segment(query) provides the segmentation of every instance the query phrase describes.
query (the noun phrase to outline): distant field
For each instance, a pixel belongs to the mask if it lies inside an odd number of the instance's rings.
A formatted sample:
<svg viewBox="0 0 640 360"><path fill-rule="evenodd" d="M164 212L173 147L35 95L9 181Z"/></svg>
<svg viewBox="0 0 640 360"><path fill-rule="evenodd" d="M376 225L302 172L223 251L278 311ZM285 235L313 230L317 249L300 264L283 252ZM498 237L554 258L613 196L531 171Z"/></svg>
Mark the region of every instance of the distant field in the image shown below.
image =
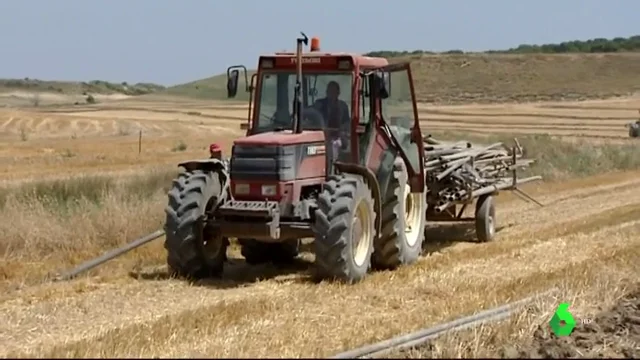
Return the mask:
<svg viewBox="0 0 640 360"><path fill-rule="evenodd" d="M164 89L164 86L150 83L146 83L128 84L127 82L117 83L97 80L86 82L58 81L47 81L35 79L25 78L23 79L0 79L0 92L19 91L56 93L69 95L76 94L121 94L133 96L146 94L158 91Z"/></svg>
<svg viewBox="0 0 640 360"><path fill-rule="evenodd" d="M181 159L206 156L206 146L211 142L220 142L228 152L234 138L243 134L238 125L247 119L247 107L244 103L195 100L187 100L180 97L134 98L118 101L114 100L100 104L35 108L0 108L0 180L12 181L26 178L56 176L61 173L61 167L76 172L101 172L120 171L135 166L153 166L174 165ZM424 133L445 133L458 138L496 136L504 134L561 136L564 141L586 141L593 143L635 144L634 139L628 139L625 124L636 118L636 108L640 108L640 97L617 100L509 105L468 105L438 106L421 103L419 109ZM138 136L142 133L142 153L138 155ZM186 148L177 151L183 142Z"/></svg>

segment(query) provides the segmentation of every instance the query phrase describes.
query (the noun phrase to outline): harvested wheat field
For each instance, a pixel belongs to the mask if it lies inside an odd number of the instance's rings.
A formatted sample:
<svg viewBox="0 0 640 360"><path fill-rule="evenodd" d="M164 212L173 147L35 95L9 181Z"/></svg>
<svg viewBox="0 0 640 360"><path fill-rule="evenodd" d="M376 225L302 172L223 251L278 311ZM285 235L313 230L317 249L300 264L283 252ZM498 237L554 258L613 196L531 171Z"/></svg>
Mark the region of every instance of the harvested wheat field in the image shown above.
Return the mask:
<svg viewBox="0 0 640 360"><path fill-rule="evenodd" d="M505 196L499 207L499 220L502 228L495 243L472 244L469 229L463 226L429 228L424 257L417 264L394 272L377 272L361 283L351 286L328 283L314 284L307 278L308 256L293 269L279 269L268 266L247 267L235 253L223 279L189 284L184 281L167 278L161 242L152 244L91 272L88 276L66 283L40 283L48 273L90 257L161 225L162 191L144 195L130 189L142 185L114 186L104 198L83 200L62 210L51 209L62 204L37 204L35 199L7 200L4 206L2 233L9 235L2 271L2 296L0 307L4 321L0 328L3 356L55 356L59 357L146 356L321 356L455 318L556 286L568 290L575 306L586 305L577 315L586 317L598 303L580 295L587 292L615 299L636 280L640 243L636 235L639 229L640 198L637 192L638 171L568 181L553 186L528 189L547 206L541 209ZM536 325L556 306L551 303L522 321L523 332Z"/></svg>
<svg viewBox="0 0 640 360"><path fill-rule="evenodd" d="M571 293L571 295L536 303L525 309L513 319L495 325L483 326L474 330L446 336L426 345L393 353L390 358L433 358L438 357L455 358L483 357L494 358L500 357L507 358L638 358L640 354L640 308L639 291L637 287L626 284L614 286L599 281L603 280L607 282L615 279L606 276L596 276L599 282L589 285L594 289ZM580 314L577 327L569 337L559 338L552 335L547 324L557 303L568 299L572 301L572 310ZM597 294L599 288L603 293Z"/></svg>
<svg viewBox="0 0 640 360"><path fill-rule="evenodd" d="M65 283L48 281L57 273L163 226L167 192L181 160L206 157L209 143L218 142L228 154L233 139L243 135L238 125L247 118L245 104L166 97L141 96L89 105L0 108L0 287L0 357L303 357L328 356L348 349L464 316L555 287L564 291L560 296L540 300L511 320L444 337L422 347L394 354L399 357L432 356L565 356L593 354L638 356L637 294L640 248L640 143L628 138L624 124L636 118L640 98L632 97L590 101L510 104L419 105L424 131L440 138L492 143L517 136L530 158L537 160L529 172L545 176L543 182L522 187L546 206L538 207L507 193L498 196L498 236L492 243L474 243L473 229L466 224L428 225L423 257L414 265L391 272L375 272L358 284L312 283L309 274L313 255L305 252L293 267L248 266L233 243L223 278L192 283L167 276L162 238ZM546 325L558 302L569 301L575 317L594 321L578 328L569 340L552 338Z"/></svg>

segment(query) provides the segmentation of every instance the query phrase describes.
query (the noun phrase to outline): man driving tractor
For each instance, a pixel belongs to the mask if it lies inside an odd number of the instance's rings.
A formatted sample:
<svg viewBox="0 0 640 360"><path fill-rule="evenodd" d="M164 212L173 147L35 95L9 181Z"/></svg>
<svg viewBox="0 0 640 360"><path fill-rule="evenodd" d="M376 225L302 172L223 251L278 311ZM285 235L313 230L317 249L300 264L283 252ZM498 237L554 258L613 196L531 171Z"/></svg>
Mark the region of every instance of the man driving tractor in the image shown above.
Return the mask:
<svg viewBox="0 0 640 360"><path fill-rule="evenodd" d="M335 81L330 81L327 86L326 91L326 98L318 99L313 105L323 116L326 122L326 127L331 133L331 135L337 136L340 131L349 131L350 117L350 113L348 105L344 101L339 99L340 91L340 85Z"/></svg>
<svg viewBox="0 0 640 360"><path fill-rule="evenodd" d="M348 151L348 145L350 142L350 120L351 118L348 104L339 98L340 92L340 85L335 81L331 81L327 84L326 93L326 97L319 99L313 104L313 108L320 112L325 121L324 125L324 129L327 139L333 142L332 150L330 150L332 158L336 159L340 158L340 149Z"/></svg>

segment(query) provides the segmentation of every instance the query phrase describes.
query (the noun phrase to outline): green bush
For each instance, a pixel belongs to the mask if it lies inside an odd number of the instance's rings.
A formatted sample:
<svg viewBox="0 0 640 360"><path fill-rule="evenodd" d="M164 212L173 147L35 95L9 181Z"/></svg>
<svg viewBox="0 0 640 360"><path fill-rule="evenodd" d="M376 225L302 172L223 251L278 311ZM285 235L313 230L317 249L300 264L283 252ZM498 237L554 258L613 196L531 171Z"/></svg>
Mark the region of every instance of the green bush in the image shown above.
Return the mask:
<svg viewBox="0 0 640 360"><path fill-rule="evenodd" d="M621 52L640 51L640 34L626 38L622 37L617 37L612 39L598 38L584 41L578 40L571 41L554 44L546 44L538 45L522 44L515 48L504 50L488 50L483 53L527 54L534 53L548 53L552 54L563 53L602 53ZM395 51L384 50L380 51L373 51L366 54L367 56L384 57L388 58L399 57L405 57L411 55L419 55L436 54L431 51L415 50L411 52L407 51ZM463 54L463 50L448 50L450 51L439 52L442 54Z"/></svg>

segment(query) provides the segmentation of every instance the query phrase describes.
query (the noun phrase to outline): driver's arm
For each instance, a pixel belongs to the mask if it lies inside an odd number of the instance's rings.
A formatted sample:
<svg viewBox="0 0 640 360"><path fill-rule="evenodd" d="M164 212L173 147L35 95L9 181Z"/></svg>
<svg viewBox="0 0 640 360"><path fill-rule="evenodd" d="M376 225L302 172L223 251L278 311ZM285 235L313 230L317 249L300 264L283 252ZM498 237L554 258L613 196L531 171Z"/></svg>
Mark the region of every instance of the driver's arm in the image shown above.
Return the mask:
<svg viewBox="0 0 640 360"><path fill-rule="evenodd" d="M348 105L343 101L341 99L341 118L344 123L350 123L351 119L351 117Z"/></svg>
<svg viewBox="0 0 640 360"><path fill-rule="evenodd" d="M323 99L319 99L315 101L314 102L312 106L312 107L318 111L321 112L323 108Z"/></svg>
<svg viewBox="0 0 640 360"><path fill-rule="evenodd" d="M343 101L341 101L341 131L343 134L343 136L348 143L350 141L351 129L351 116L348 105ZM344 145L347 146L347 144Z"/></svg>

